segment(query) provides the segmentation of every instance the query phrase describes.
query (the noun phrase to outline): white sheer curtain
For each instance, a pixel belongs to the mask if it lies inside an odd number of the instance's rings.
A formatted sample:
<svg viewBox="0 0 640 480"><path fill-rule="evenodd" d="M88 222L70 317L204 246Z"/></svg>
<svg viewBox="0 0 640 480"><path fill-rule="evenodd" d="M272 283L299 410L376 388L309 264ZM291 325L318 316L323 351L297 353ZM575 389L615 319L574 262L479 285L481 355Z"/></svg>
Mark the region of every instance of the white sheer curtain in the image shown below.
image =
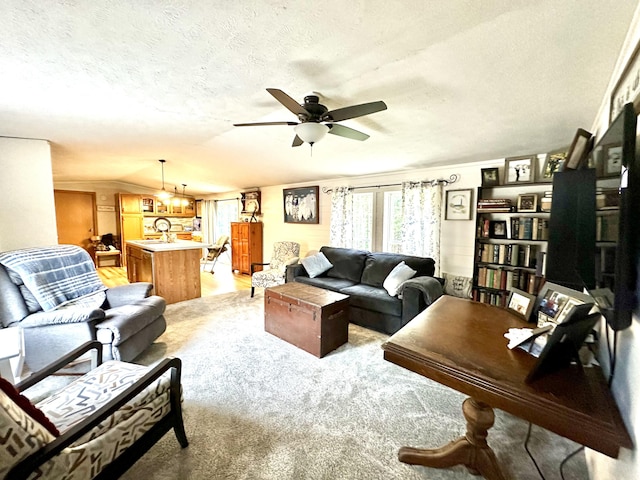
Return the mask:
<svg viewBox="0 0 640 480"><path fill-rule="evenodd" d="M202 208L201 227L203 238L204 243L212 244L216 242L215 233L215 216L216 212L214 200L202 200Z"/></svg>
<svg viewBox="0 0 640 480"><path fill-rule="evenodd" d="M440 256L440 243L442 200L442 187L440 183L434 182L403 182L402 187L402 254L430 257L435 260L435 274L439 276Z"/></svg>
<svg viewBox="0 0 640 480"><path fill-rule="evenodd" d="M334 247L339 247L352 248L353 244L353 197L352 193L348 187L334 187L331 202L330 239L330 245Z"/></svg>

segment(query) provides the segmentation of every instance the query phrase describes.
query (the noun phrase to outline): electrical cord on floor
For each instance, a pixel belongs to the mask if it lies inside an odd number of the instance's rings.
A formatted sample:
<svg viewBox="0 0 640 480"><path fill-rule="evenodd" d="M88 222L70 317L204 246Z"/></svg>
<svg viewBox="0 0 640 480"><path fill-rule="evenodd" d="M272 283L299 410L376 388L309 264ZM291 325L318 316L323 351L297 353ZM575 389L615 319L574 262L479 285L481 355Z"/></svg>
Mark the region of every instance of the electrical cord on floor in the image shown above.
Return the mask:
<svg viewBox="0 0 640 480"><path fill-rule="evenodd" d="M530 439L532 428L532 424L533 423L529 422L528 430L526 438L524 443L524 447L527 453L532 461L538 472L538 473L543 480L545 480L545 478L538 465L535 459L530 451L528 447L528 443Z"/></svg>
<svg viewBox="0 0 640 480"><path fill-rule="evenodd" d="M562 480L566 480L565 479L563 472L563 468L566 462L570 459L575 455L584 449L584 446L581 446L571 453L561 462L560 467L560 475L562 479Z"/></svg>

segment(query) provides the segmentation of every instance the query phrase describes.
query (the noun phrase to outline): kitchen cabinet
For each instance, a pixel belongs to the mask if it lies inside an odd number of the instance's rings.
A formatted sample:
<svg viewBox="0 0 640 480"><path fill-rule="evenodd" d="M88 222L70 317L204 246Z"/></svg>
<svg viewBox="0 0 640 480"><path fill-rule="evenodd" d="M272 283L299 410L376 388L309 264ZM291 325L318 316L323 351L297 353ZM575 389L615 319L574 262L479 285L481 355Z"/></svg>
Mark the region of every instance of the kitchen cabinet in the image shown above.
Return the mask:
<svg viewBox="0 0 640 480"><path fill-rule="evenodd" d="M263 259L263 226L262 222L231 222L232 270L245 274L251 275L251 263L262 263Z"/></svg>
<svg viewBox="0 0 640 480"><path fill-rule="evenodd" d="M144 216L165 216L188 217L194 217L196 213L196 202L195 198L186 196L179 196L163 200L153 196L142 196L141 201L142 209Z"/></svg>

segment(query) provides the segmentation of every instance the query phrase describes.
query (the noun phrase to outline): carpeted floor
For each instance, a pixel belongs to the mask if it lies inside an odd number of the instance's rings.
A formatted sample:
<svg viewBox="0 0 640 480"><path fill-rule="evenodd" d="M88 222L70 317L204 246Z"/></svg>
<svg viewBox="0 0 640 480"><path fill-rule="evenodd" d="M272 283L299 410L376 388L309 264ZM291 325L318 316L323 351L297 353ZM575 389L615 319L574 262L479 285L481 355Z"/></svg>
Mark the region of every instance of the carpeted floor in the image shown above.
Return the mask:
<svg viewBox="0 0 640 480"><path fill-rule="evenodd" d="M148 365L165 356L177 356L183 360L184 415L190 446L182 451L171 431L124 475L124 479L187 479L191 480L220 479L332 479L427 479L434 480L475 478L463 467L441 470L402 464L397 459L397 450L404 445L431 448L442 446L465 432L465 425L461 410L463 395L384 360L381 345L388 336L350 324L349 342L321 360L265 332L263 322L263 293L251 299L247 290L224 295L205 297L168 306L166 315L168 322L167 332L137 361ZM523 447L527 426L526 422L496 410L496 422L488 437L508 478L530 480L540 478ZM547 478L559 478L559 463L579 446L536 426L529 446ZM567 462L564 473L567 480L588 478L584 455L580 453Z"/></svg>

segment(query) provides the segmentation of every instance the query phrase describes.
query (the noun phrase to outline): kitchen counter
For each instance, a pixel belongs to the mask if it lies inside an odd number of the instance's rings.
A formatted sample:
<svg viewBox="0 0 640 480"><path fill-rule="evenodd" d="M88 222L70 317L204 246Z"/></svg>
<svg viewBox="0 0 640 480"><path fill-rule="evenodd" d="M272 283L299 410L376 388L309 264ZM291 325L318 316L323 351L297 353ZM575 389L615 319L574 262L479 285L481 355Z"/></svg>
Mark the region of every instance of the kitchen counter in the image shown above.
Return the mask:
<svg viewBox="0 0 640 480"><path fill-rule="evenodd" d="M201 293L200 261L203 256L202 249L210 246L205 243L183 240L168 243L157 240L126 240L127 272L129 282L149 282L153 284L155 294L164 298L169 304L200 297Z"/></svg>
<svg viewBox="0 0 640 480"><path fill-rule="evenodd" d="M156 252L178 250L201 249L210 247L210 244L186 240L177 240L174 242L161 242L163 241L152 239L154 240L128 240L126 245L132 245L149 251Z"/></svg>

